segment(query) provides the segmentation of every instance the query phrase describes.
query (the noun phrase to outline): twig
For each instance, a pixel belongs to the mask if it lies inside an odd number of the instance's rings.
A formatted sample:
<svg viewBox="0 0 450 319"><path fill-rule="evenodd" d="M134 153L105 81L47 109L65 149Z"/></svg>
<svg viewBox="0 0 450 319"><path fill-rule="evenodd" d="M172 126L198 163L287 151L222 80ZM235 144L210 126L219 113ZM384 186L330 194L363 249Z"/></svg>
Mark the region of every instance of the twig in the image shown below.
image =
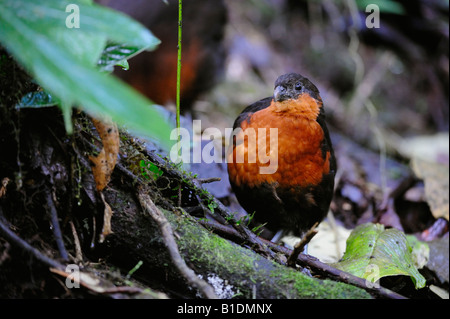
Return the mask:
<svg viewBox="0 0 450 319"><path fill-rule="evenodd" d="M221 181L221 178L219 177L212 177L210 178L198 178L196 179L200 184L213 183L211 182Z"/></svg>
<svg viewBox="0 0 450 319"><path fill-rule="evenodd" d="M191 285L195 286L204 296L210 299L218 299L218 298L213 289L208 283L196 276L193 270L188 267L180 254L169 222L160 210L156 206L148 195L141 189L138 195L141 205L144 209L155 221L158 225L163 237L164 242L168 249L172 260L175 266Z"/></svg>
<svg viewBox="0 0 450 319"><path fill-rule="evenodd" d="M118 293L123 294L132 294L141 293L144 291L140 288L136 287L124 286L120 286L104 287L104 285L108 283L103 279L99 279L98 276L92 273L79 272L77 276L74 277L71 273L64 271L60 269L50 268L50 271L65 278L69 278L71 280L96 293L103 294L114 294Z"/></svg>
<svg viewBox="0 0 450 319"><path fill-rule="evenodd" d="M371 69L365 74L362 72L363 77L358 81L355 82L355 91L351 99L348 104L348 107L354 116L355 117L351 120L358 119L362 106L364 106L365 102L370 96L378 84L383 80L383 76L391 64L393 60L393 55L389 52L385 52L381 57ZM355 54L359 54L356 50Z"/></svg>
<svg viewBox="0 0 450 319"><path fill-rule="evenodd" d="M297 259L299 255L303 250L304 248L317 233L318 232L316 228L317 227L319 223L317 221L306 233L299 242L295 245L294 249L289 257L287 261L288 266L293 267L295 268L295 264Z"/></svg>
<svg viewBox="0 0 450 319"><path fill-rule="evenodd" d="M7 177L5 177L4 179L3 177L0 187L0 198L6 194L6 188L8 184L10 181L11 180Z"/></svg>
<svg viewBox="0 0 450 319"><path fill-rule="evenodd" d="M91 241L90 248L93 249L95 248L96 238L96 230L97 232L96 220L95 216L92 216L92 236Z"/></svg>
<svg viewBox="0 0 450 319"><path fill-rule="evenodd" d="M52 196L49 190L47 189L46 188L45 195L46 201L48 208L50 212L50 219L53 227L52 228L55 239L60 256L63 260L67 261L68 259L68 254L65 248L62 236L61 228L60 227L56 208L53 201Z"/></svg>
<svg viewBox="0 0 450 319"><path fill-rule="evenodd" d="M59 269L64 269L63 265L43 254L13 232L7 224L0 206L0 234L7 240L11 243L17 246L48 266Z"/></svg>
<svg viewBox="0 0 450 319"><path fill-rule="evenodd" d="M178 197L178 204L177 202L178 207L181 207L182 203L182 187L181 182L178 182L178 194L177 199Z"/></svg>
<svg viewBox="0 0 450 319"><path fill-rule="evenodd" d="M230 239L231 240L236 243L241 244L245 242L245 238L235 229L229 226L225 225L213 220L206 220L203 218L195 218L199 224L200 224L206 228L206 229L210 230L224 238Z"/></svg>
<svg viewBox="0 0 450 319"><path fill-rule="evenodd" d="M80 262L83 260L81 247L78 235L75 227L71 219L69 222L69 224L71 228L75 246L76 256L75 255L76 262Z"/></svg>
<svg viewBox="0 0 450 319"><path fill-rule="evenodd" d="M303 266L308 266L317 273L320 273L331 279L349 284L364 289L369 292L380 297L392 299L405 299L405 297L395 292L390 290L383 287L377 288L369 288L367 285L366 279L361 278L340 270L324 263L323 263L316 258L309 255L304 254L300 254L297 261ZM285 247L280 247L281 250Z"/></svg>
<svg viewBox="0 0 450 319"><path fill-rule="evenodd" d="M391 299L405 299L405 297L395 292L383 287L377 288L369 288L367 285L366 279L361 278L333 267L312 256L305 254L300 254L297 258L297 262L303 267L309 267L315 274L330 278L336 281L343 282L363 289L376 296ZM276 252L289 256L292 254L292 250L288 248L263 239L263 240L270 248Z"/></svg>

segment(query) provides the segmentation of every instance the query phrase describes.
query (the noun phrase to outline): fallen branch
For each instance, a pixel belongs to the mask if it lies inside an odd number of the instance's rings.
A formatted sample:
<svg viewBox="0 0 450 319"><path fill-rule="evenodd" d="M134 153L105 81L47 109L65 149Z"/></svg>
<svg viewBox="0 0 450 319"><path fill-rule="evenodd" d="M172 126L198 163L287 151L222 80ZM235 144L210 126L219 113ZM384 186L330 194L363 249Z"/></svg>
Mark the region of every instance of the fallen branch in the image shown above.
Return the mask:
<svg viewBox="0 0 450 319"><path fill-rule="evenodd" d="M195 179L201 184L212 183L214 182L221 181L221 178L217 177L213 177L209 178Z"/></svg>
<svg viewBox="0 0 450 319"><path fill-rule="evenodd" d="M60 256L63 260L68 261L68 254L65 248L65 247L61 230L59 222L58 217L57 211L53 201L52 196L49 190L47 189L46 188L45 195L46 203L48 207L50 216L50 218L52 225L52 229Z"/></svg>
<svg viewBox="0 0 450 319"><path fill-rule="evenodd" d="M73 284L78 284L84 287L93 292L100 294L134 294L143 293L143 289L137 287L125 286L105 286L107 285L111 285L111 283L105 280L100 278L94 274L80 271L74 277L73 273L64 271L60 269L50 268L50 272L54 273L63 277L73 282Z"/></svg>
<svg viewBox="0 0 450 319"><path fill-rule="evenodd" d="M195 286L204 296L210 299L218 299L218 298L213 289L208 283L196 276L193 270L188 267L178 251L178 247L174 238L172 229L167 219L156 206L148 195L141 189L138 195L140 204L144 209L156 222L162 234L164 242L168 249L172 260L175 266L191 285Z"/></svg>

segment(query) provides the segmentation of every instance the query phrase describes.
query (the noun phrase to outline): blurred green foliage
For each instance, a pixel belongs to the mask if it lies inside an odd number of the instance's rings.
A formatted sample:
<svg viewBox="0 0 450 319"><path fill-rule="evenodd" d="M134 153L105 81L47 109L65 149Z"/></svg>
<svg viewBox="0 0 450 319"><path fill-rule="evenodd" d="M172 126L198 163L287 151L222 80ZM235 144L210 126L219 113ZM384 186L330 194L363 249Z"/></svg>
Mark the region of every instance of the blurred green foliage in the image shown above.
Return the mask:
<svg viewBox="0 0 450 319"><path fill-rule="evenodd" d="M0 4L0 43L34 78L42 88L53 96L63 111L67 132L72 132L71 117L72 106L76 106L93 116L109 116L114 121L138 133L157 139L167 148L171 128L156 109L152 107L152 103L134 90L109 74L101 71L111 71L115 64L127 67L126 59L144 50L155 50L160 41L148 30L140 24L123 14L102 6L94 4L89 0L3 0Z"/></svg>

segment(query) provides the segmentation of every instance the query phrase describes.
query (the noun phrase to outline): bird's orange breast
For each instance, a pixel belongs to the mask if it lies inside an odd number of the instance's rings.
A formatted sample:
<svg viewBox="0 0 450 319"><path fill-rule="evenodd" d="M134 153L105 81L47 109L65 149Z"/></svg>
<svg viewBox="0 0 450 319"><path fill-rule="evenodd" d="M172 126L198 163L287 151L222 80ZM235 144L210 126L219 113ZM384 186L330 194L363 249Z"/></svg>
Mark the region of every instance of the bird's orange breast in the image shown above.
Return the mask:
<svg viewBox="0 0 450 319"><path fill-rule="evenodd" d="M291 100L284 102L272 102L270 106L254 113L248 121L243 121L241 125L242 132L236 135L235 145L228 155L228 166L230 178L238 186L244 184L250 187L254 187L262 183L267 183L294 190L297 186L302 188L320 183L324 174L328 174L330 169L329 162L330 153L323 154L321 147L324 136L323 130L316 120L322 103L307 95L295 101ZM276 165L276 171L271 174L261 174L261 167ZM247 129L256 133L256 147L252 147L250 138ZM265 164L257 154L266 154L265 162L269 158L270 162ZM277 128L277 134L270 134L270 128ZM239 164L238 158L245 160ZM257 129L266 128L265 132Z"/></svg>

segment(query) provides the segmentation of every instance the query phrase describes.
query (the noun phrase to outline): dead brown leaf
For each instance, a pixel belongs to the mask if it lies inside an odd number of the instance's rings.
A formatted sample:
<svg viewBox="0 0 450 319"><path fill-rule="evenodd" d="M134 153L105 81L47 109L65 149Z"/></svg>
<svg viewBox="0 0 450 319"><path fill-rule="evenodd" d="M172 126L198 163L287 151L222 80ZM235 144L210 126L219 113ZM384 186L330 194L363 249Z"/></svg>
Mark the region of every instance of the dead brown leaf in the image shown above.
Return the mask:
<svg viewBox="0 0 450 319"><path fill-rule="evenodd" d="M6 188L10 180L8 177L6 177L2 180L0 188L0 198L4 196L6 193Z"/></svg>
<svg viewBox="0 0 450 319"><path fill-rule="evenodd" d="M98 132L103 144L103 147L97 157L91 156L89 158L93 164L92 168L97 190L101 191L105 188L109 181L117 160L120 142L118 129L116 124L111 121L93 119L93 122Z"/></svg>
<svg viewBox="0 0 450 319"><path fill-rule="evenodd" d="M425 196L434 217L436 218L443 217L449 220L449 166L444 165L433 162L429 162L416 157L411 160L411 166L417 177L423 179L425 188Z"/></svg>
<svg viewBox="0 0 450 319"><path fill-rule="evenodd" d="M104 215L103 227L102 232L100 235L99 242L103 243L107 235L111 234L112 233L111 224L111 219L113 212L111 208L105 199L103 193L100 193L103 202L105 206Z"/></svg>

